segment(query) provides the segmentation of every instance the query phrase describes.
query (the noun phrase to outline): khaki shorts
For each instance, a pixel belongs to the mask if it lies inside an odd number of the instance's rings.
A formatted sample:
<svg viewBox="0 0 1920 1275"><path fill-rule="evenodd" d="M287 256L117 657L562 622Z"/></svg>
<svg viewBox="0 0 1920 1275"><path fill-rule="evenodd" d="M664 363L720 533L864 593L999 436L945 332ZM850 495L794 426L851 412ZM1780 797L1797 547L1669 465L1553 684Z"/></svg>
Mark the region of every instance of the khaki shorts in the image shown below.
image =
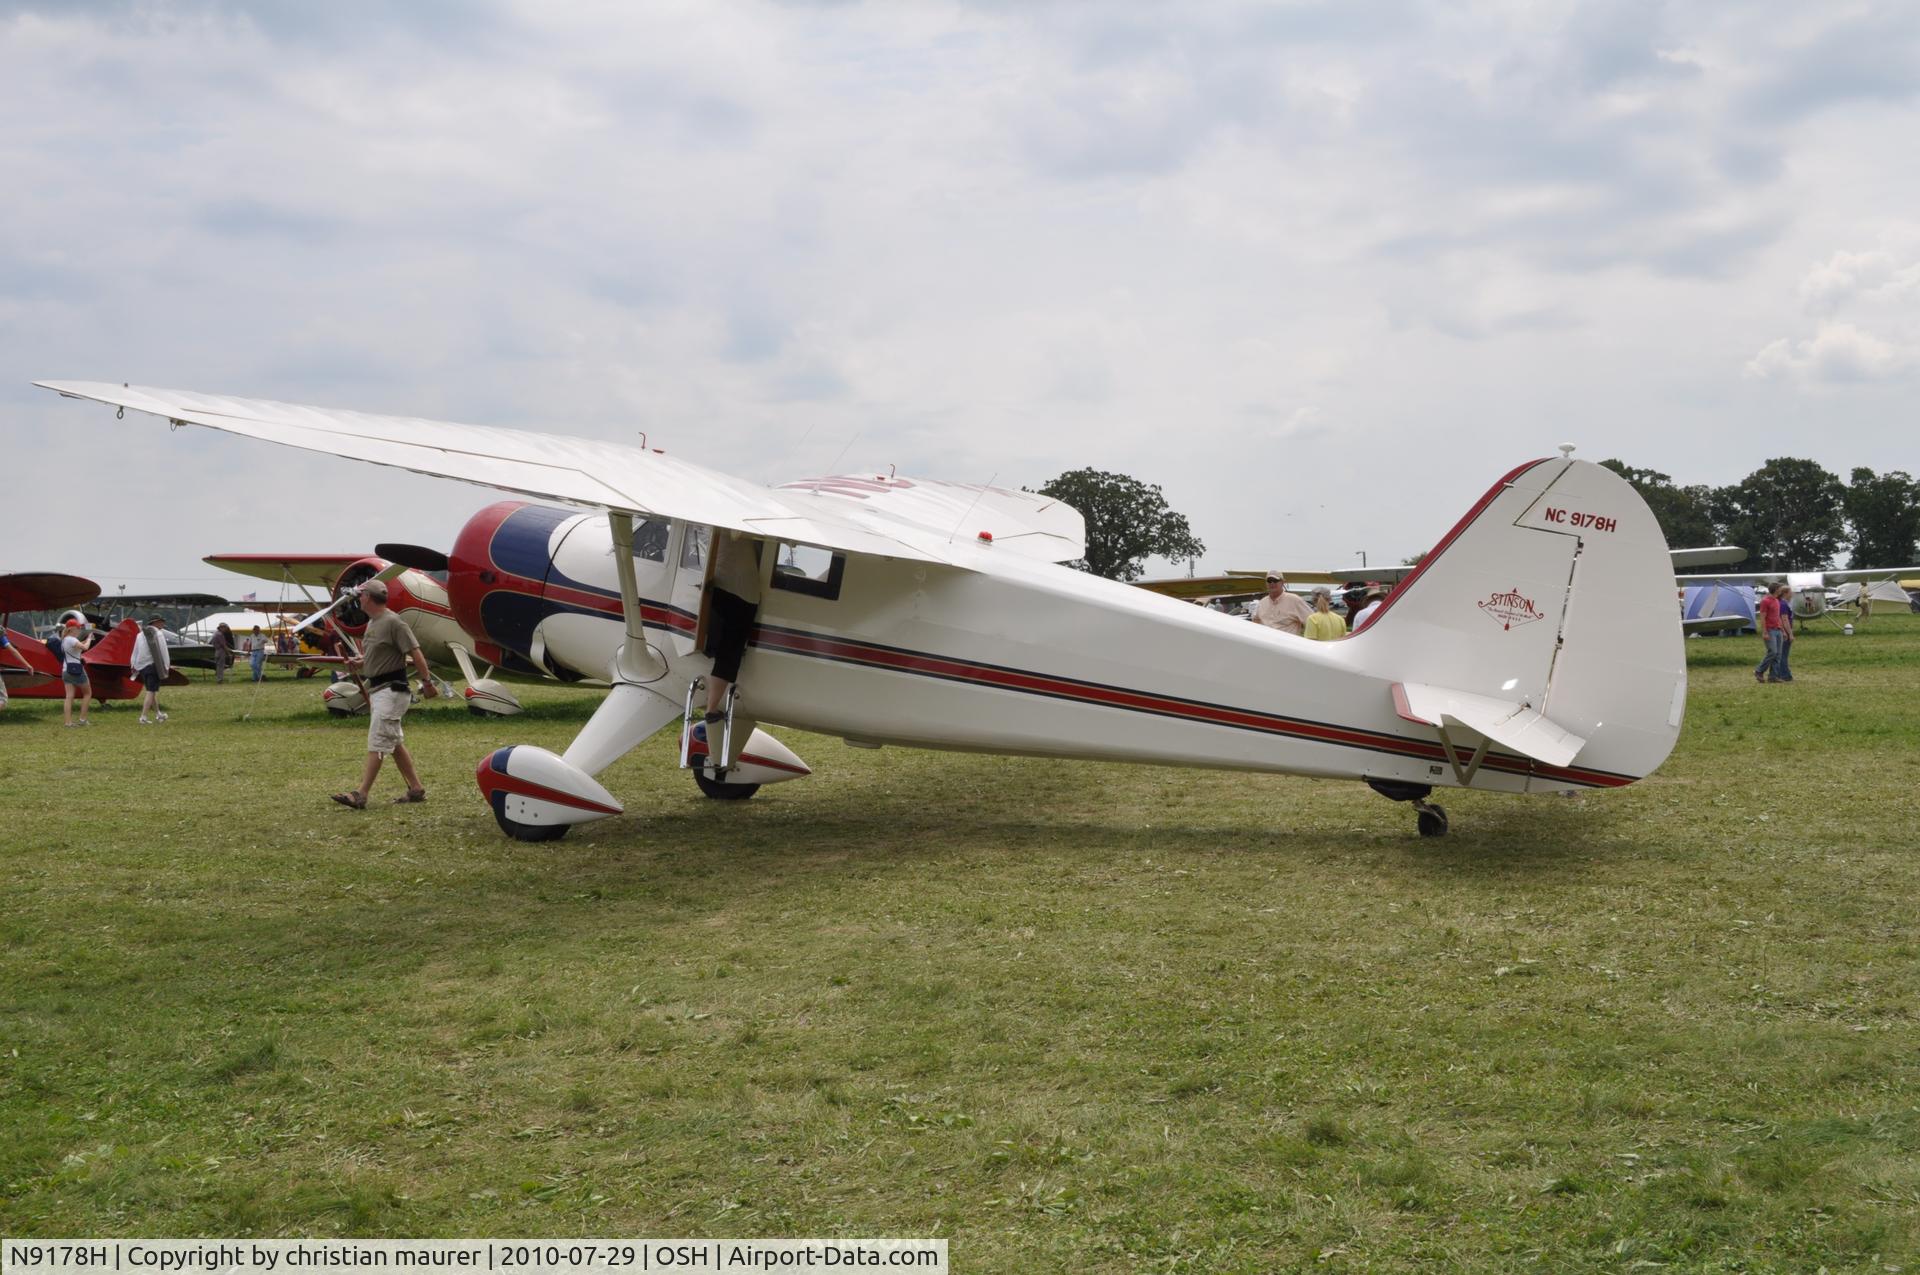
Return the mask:
<svg viewBox="0 0 1920 1275"><path fill-rule="evenodd" d="M411 702L410 690L405 687L377 687L371 689L369 710L370 718L367 751L384 756L389 755L404 742L403 721Z"/></svg>

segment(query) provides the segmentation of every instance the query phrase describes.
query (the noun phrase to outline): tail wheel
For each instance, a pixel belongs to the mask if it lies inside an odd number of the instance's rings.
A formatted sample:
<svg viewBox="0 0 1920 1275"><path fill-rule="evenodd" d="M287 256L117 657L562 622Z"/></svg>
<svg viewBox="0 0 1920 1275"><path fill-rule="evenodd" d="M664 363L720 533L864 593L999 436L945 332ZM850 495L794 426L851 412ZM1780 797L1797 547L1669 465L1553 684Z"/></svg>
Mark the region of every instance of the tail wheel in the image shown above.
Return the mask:
<svg viewBox="0 0 1920 1275"><path fill-rule="evenodd" d="M569 824L547 824L537 825L523 823L510 819L495 808L496 822L509 837L519 842L545 842L558 840L566 834Z"/></svg>
<svg viewBox="0 0 1920 1275"><path fill-rule="evenodd" d="M702 792L710 799L736 801L749 799L757 792L760 784L729 784L708 777L707 773L701 769L695 769L693 773L696 783Z"/></svg>

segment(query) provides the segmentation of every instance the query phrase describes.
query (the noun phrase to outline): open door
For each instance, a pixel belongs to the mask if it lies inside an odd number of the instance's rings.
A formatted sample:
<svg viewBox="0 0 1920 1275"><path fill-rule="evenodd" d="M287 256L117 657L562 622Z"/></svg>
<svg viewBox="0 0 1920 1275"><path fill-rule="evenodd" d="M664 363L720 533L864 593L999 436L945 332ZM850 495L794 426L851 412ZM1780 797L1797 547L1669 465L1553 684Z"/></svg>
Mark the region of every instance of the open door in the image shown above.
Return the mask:
<svg viewBox="0 0 1920 1275"><path fill-rule="evenodd" d="M711 540L713 529L704 524L683 523L670 598L676 619L672 629L672 641L675 654L682 656L693 654L704 647L708 617L706 609L707 594L705 586L712 570ZM696 622L690 627L682 622L690 616Z"/></svg>

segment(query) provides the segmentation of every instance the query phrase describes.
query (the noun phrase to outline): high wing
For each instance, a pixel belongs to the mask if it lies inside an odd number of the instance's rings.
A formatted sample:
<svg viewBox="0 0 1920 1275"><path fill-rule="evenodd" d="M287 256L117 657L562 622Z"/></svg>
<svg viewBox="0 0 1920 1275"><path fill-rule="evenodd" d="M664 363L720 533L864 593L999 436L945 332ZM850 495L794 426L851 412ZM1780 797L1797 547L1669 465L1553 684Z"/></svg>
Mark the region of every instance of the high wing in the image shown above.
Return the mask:
<svg viewBox="0 0 1920 1275"><path fill-rule="evenodd" d="M207 555L202 559L205 563L239 574L276 582L287 581L310 588L330 589L347 568L363 558L367 554L292 554L247 553Z"/></svg>
<svg viewBox="0 0 1920 1275"><path fill-rule="evenodd" d="M1669 550L1675 570L1694 567L1738 564L1748 556L1747 550L1739 546L1724 545L1716 546L1674 549Z"/></svg>
<svg viewBox="0 0 1920 1275"><path fill-rule="evenodd" d="M1783 571L1770 572L1677 574L1675 580L1678 585L1735 584L1766 584L1786 581L1791 573Z"/></svg>
<svg viewBox="0 0 1920 1275"><path fill-rule="evenodd" d="M1224 574L1204 577L1176 577L1134 582L1138 587L1170 597L1201 600L1221 598L1252 597L1265 592L1265 571L1231 570ZM1396 583L1414 570L1414 566L1402 565L1393 567L1380 567L1344 572L1286 570L1285 575L1290 591L1300 593L1308 591L1301 586L1343 586L1350 583L1381 584Z"/></svg>
<svg viewBox="0 0 1920 1275"><path fill-rule="evenodd" d="M1920 572L1920 567L1905 566L1886 568L1851 569L1839 571L1828 571L1823 573L1827 584L1831 586L1849 582L1862 581L1874 581L1899 578Z"/></svg>
<svg viewBox="0 0 1920 1275"><path fill-rule="evenodd" d="M973 565L971 547L957 553L945 538L913 522L805 489L774 490L665 455L657 449L529 431L406 418L111 383L47 381L35 383L68 397L88 399L275 443L461 481L556 502L695 522L831 549L934 563Z"/></svg>
<svg viewBox="0 0 1920 1275"><path fill-rule="evenodd" d="M1260 578L1235 575L1221 575L1202 577L1180 577L1136 582L1137 587L1174 598L1204 600L1223 598L1251 597L1265 592L1265 586Z"/></svg>
<svg viewBox="0 0 1920 1275"><path fill-rule="evenodd" d="M1783 582L1801 576L1819 576L1825 587L1834 587L1846 582L1891 579L1918 572L1920 567L1857 568L1806 572L1780 571L1741 573L1714 573L1676 576L1676 583L1684 584L1738 583L1755 584Z"/></svg>
<svg viewBox="0 0 1920 1275"><path fill-rule="evenodd" d="M803 479L781 484L778 490L807 492L854 504L860 514L894 520L943 539L990 537L995 547L1044 561L1065 562L1085 556L1085 524L1080 512L1054 498L1030 492L981 485L888 475L860 474Z"/></svg>
<svg viewBox="0 0 1920 1275"><path fill-rule="evenodd" d="M1264 592L1265 570L1229 570L1225 574L1203 577L1178 577L1136 582L1139 587L1171 597L1187 599L1207 599L1251 596ZM1357 582L1373 584L1396 584L1416 569L1412 564L1326 571L1286 569L1285 575L1290 591L1305 592L1299 586L1334 586ZM1737 546L1713 546L1709 547L1670 550L1674 568L1740 562L1747 556L1746 550ZM1676 576L1677 583L1704 583L1716 580L1761 579L1770 577L1706 576Z"/></svg>

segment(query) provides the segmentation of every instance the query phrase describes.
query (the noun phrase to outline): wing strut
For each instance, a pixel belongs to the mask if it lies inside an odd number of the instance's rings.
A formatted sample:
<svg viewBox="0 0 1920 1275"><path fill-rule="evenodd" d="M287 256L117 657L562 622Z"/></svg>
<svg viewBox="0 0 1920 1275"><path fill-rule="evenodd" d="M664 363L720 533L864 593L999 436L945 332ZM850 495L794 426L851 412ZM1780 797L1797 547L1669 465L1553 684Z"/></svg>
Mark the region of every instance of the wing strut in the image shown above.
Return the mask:
<svg viewBox="0 0 1920 1275"><path fill-rule="evenodd" d="M609 517L625 627L626 639L616 655L615 682L649 683L659 680L667 671L666 661L649 643L646 638L633 558L634 515L623 510L609 510Z"/></svg>

